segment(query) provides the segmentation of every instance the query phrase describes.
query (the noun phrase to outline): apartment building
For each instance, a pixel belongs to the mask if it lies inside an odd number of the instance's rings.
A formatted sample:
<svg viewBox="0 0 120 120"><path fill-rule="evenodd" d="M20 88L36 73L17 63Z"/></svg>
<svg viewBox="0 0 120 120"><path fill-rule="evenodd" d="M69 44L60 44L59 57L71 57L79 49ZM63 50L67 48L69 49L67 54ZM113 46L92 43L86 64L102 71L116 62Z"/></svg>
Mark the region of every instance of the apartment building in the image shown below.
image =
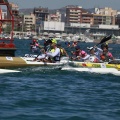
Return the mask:
<svg viewBox="0 0 120 120"><path fill-rule="evenodd" d="M81 23L82 21L82 17L81 19L82 15L82 12L80 7L74 6L73 7L69 6L66 8L66 22L67 24L72 23Z"/></svg>
<svg viewBox="0 0 120 120"><path fill-rule="evenodd" d="M67 24L74 23L80 23L89 24L93 24L93 15L81 7L75 6L73 7L67 7L66 10L66 22Z"/></svg>
<svg viewBox="0 0 120 120"><path fill-rule="evenodd" d="M48 16L49 12L48 8L38 7L40 8L34 8L33 13L36 17L36 19L38 22L41 21L47 21L48 20Z"/></svg>
<svg viewBox="0 0 120 120"><path fill-rule="evenodd" d="M48 8L38 7L40 8L34 8L33 13L35 15L36 19L36 31L39 35L41 27L42 26L44 21L48 21L48 18L49 12Z"/></svg>
<svg viewBox="0 0 120 120"><path fill-rule="evenodd" d="M96 25L100 24L107 25L115 25L115 19L117 14L117 10L112 10L114 9L106 7L104 8L100 8L102 9L96 8L95 9L95 13L93 15L93 20L94 20L93 24Z"/></svg>
<svg viewBox="0 0 120 120"><path fill-rule="evenodd" d="M35 24L36 22L35 15L31 13L30 15L24 15L23 18L23 28L22 26L23 31L27 32L31 32L31 31L35 30Z"/></svg>
<svg viewBox="0 0 120 120"><path fill-rule="evenodd" d="M61 13L57 10L55 14L49 14L48 17L48 21L54 21L61 22Z"/></svg>
<svg viewBox="0 0 120 120"><path fill-rule="evenodd" d="M83 9L81 9L82 13L81 19L81 23L93 25L93 20L94 22L93 18L93 14L92 14L87 11Z"/></svg>

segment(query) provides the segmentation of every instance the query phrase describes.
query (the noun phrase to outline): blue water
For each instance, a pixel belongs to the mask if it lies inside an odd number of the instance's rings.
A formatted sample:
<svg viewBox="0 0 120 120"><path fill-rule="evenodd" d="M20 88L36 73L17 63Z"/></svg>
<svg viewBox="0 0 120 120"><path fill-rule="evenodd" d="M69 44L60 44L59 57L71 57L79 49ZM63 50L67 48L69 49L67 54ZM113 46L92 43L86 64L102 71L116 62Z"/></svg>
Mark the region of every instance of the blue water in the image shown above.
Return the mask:
<svg viewBox="0 0 120 120"><path fill-rule="evenodd" d="M0 74L0 120L120 120L120 77L111 74L101 75L103 74L84 73L73 71L62 71L56 68L52 67L53 68L47 67L30 67L28 68L17 68L17 70L23 71L20 73ZM16 45L18 49L16 52L16 56L24 56L25 53L30 53L29 46L30 40L15 40ZM110 44L110 48L114 48L110 51L118 58L120 53L119 46L120 45ZM84 50L87 46L91 46L94 44L90 44L80 43L81 46Z"/></svg>

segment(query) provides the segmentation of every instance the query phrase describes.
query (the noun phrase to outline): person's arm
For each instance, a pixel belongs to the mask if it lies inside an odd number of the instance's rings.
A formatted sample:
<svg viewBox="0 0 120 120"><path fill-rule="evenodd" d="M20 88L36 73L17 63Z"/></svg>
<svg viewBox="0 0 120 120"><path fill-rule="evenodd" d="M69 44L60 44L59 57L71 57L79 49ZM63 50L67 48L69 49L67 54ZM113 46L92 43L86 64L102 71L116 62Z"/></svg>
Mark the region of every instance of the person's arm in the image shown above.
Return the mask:
<svg viewBox="0 0 120 120"><path fill-rule="evenodd" d="M84 58L81 59L86 60L90 57L90 56L88 53Z"/></svg>
<svg viewBox="0 0 120 120"><path fill-rule="evenodd" d="M60 49L58 48L55 50L56 51L52 53L52 52L45 53L48 55L46 56L54 57L60 53Z"/></svg>
<svg viewBox="0 0 120 120"><path fill-rule="evenodd" d="M65 49L63 49L64 54L68 57L69 57Z"/></svg>

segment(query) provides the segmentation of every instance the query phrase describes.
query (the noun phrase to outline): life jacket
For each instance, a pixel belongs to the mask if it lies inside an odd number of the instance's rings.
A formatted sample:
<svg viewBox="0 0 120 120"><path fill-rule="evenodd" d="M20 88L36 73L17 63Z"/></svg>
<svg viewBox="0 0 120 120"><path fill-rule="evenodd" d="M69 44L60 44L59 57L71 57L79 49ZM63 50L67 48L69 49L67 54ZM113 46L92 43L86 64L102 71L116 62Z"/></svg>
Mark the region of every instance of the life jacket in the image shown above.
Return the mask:
<svg viewBox="0 0 120 120"><path fill-rule="evenodd" d="M58 54L58 55L52 58L49 57L49 60L53 62L61 61L60 60L60 54ZM51 49L50 52L55 52L55 49Z"/></svg>
<svg viewBox="0 0 120 120"><path fill-rule="evenodd" d="M64 56L64 52L63 48L60 48L60 56Z"/></svg>
<svg viewBox="0 0 120 120"><path fill-rule="evenodd" d="M50 52L55 52L55 49L51 49Z"/></svg>
<svg viewBox="0 0 120 120"><path fill-rule="evenodd" d="M57 56L53 57L54 62L60 61L61 55L60 57L60 52Z"/></svg>
<svg viewBox="0 0 120 120"><path fill-rule="evenodd" d="M98 63L99 61L99 60L96 56L92 55L94 56L90 56L89 59L90 62Z"/></svg>
<svg viewBox="0 0 120 120"><path fill-rule="evenodd" d="M100 56L100 59L105 62L109 62L109 58L110 60L112 58L112 54L109 52L105 52L107 53L103 52Z"/></svg>

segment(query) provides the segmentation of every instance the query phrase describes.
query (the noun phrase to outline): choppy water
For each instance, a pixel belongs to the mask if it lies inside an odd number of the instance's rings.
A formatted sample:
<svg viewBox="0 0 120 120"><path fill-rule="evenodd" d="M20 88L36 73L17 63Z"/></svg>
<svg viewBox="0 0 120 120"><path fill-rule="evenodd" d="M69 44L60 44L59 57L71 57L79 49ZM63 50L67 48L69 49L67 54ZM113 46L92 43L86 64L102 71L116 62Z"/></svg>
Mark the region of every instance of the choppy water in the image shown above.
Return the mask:
<svg viewBox="0 0 120 120"><path fill-rule="evenodd" d="M115 75L107 74L105 75L89 73L84 73L73 71L62 71L56 68L44 67L32 67L28 68L18 68L17 70L23 71L20 73L0 74L0 120L120 120L120 77ZM30 41L16 40L15 42L18 48L16 52L16 56L23 56L24 54L29 52L29 45ZM119 51L119 45L109 45L113 48L112 53L119 58L120 49ZM81 43L81 45L84 49L87 46L92 46L92 44L87 44Z"/></svg>

